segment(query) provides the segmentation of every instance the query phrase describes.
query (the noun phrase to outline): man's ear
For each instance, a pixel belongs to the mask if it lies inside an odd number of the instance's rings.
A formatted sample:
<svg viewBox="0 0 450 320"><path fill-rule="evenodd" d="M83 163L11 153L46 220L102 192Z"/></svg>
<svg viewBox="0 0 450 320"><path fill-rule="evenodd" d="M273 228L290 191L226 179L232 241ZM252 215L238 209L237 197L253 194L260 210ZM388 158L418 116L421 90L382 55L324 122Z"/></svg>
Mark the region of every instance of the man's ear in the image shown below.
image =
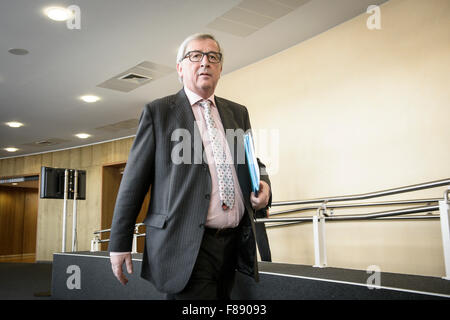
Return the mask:
<svg viewBox="0 0 450 320"><path fill-rule="evenodd" d="M179 78L182 78L182 67L180 62L178 62L176 66L177 70L177 71Z"/></svg>

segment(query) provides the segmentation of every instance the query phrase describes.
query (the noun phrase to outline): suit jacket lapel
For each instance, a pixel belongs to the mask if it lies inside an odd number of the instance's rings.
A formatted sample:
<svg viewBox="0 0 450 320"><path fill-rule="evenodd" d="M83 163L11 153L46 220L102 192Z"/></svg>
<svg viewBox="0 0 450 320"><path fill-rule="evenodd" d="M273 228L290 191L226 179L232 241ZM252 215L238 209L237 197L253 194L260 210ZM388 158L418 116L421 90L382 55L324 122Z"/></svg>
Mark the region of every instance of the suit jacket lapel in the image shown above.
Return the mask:
<svg viewBox="0 0 450 320"><path fill-rule="evenodd" d="M175 98L174 103L170 106L178 121L177 121L179 125L177 129L186 129L189 131L191 142L192 153L194 156L192 159L194 164L198 164L203 163L203 157L204 147L201 138L200 132L198 126L195 124L196 120L192 110L192 106L190 105L189 100L186 95L183 88L176 94ZM199 141L195 142L195 139L200 139ZM196 147L199 150L195 150Z"/></svg>
<svg viewBox="0 0 450 320"><path fill-rule="evenodd" d="M218 109L219 114L221 118L222 124L226 133L227 128L228 129L236 129L236 127L233 121L233 115L231 111L228 106L227 102L221 99L216 97L215 102Z"/></svg>
<svg viewBox="0 0 450 320"><path fill-rule="evenodd" d="M250 190L248 176L249 178L248 169L246 163L238 163L238 156L244 157L239 161L246 161L244 147L243 136L239 134L233 134L227 139L230 149L233 155L233 160L236 172L244 198L244 204L252 222L254 219L252 215L253 210L249 199ZM218 109L225 132L225 135L228 128L233 130L240 129L244 130L241 123L240 125L234 117L232 109L229 107L227 102L220 98L216 97L216 105ZM235 150L231 150L231 146L233 146ZM253 222L252 223L252 228L254 228ZM241 147L241 151L237 149ZM233 142L231 138L231 137L233 137ZM253 230L254 234L255 230Z"/></svg>
<svg viewBox="0 0 450 320"><path fill-rule="evenodd" d="M188 99L183 89L176 94L174 103L170 106L178 119L182 125L184 125L190 132L193 137L194 130L194 126L195 118L191 107Z"/></svg>

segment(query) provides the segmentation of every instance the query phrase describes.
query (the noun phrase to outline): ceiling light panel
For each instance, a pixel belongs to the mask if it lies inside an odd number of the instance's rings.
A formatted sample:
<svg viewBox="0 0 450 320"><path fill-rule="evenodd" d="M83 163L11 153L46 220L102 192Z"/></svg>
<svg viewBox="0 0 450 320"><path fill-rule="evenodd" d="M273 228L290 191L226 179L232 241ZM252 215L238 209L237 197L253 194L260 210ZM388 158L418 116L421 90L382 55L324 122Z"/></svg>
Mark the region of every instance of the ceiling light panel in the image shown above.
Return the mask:
<svg viewBox="0 0 450 320"><path fill-rule="evenodd" d="M239 7L235 7L224 14L222 18L236 22L245 24L259 29L270 23L274 21L274 19L269 17L257 14L246 10Z"/></svg>
<svg viewBox="0 0 450 320"><path fill-rule="evenodd" d="M44 11L48 18L49 18L55 21L65 21L71 18L72 18L73 15L71 11L65 8L59 7L49 7L44 10Z"/></svg>
<svg viewBox="0 0 450 320"><path fill-rule="evenodd" d="M273 2L266 0L245 0L238 4L239 8L245 9L251 12L268 17L273 19L277 19L287 14L294 9L284 6L277 2Z"/></svg>
<svg viewBox="0 0 450 320"><path fill-rule="evenodd" d="M15 121L10 121L12 122L7 122L6 125L13 128L18 128L23 126L25 124Z"/></svg>
<svg viewBox="0 0 450 320"><path fill-rule="evenodd" d="M99 97L91 95L86 95L81 97L80 98L80 99L87 103L93 103L99 101L100 99Z"/></svg>
<svg viewBox="0 0 450 320"><path fill-rule="evenodd" d="M91 135L86 133L81 133L74 135L81 139L86 139L90 137L91 137Z"/></svg>
<svg viewBox="0 0 450 320"><path fill-rule="evenodd" d="M295 9L305 4L312 0L271 0L271 2L277 3L288 7L292 9Z"/></svg>
<svg viewBox="0 0 450 320"><path fill-rule="evenodd" d="M207 25L207 27L213 29L232 34L237 36L244 37L248 36L278 19L300 7L311 0L243 0L236 6L231 9L221 16L217 18Z"/></svg>
<svg viewBox="0 0 450 320"><path fill-rule="evenodd" d="M216 30L231 34L237 36L242 37L246 37L259 30L258 28L247 25L230 20L219 17L207 25L207 27Z"/></svg>
<svg viewBox="0 0 450 320"><path fill-rule="evenodd" d="M133 129L137 128L139 123L139 119L135 118L131 119L130 119L107 125L95 128L97 130L102 130L108 132L118 132L122 130L126 130Z"/></svg>

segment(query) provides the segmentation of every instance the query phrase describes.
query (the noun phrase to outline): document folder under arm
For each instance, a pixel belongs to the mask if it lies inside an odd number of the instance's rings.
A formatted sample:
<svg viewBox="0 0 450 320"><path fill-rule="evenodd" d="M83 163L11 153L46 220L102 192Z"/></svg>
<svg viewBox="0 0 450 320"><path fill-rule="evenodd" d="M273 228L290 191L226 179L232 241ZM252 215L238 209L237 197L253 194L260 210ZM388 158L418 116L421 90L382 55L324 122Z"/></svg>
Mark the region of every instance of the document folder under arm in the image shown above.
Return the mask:
<svg viewBox="0 0 450 320"><path fill-rule="evenodd" d="M245 152L247 160L247 163L251 179L252 189L256 196L258 196L260 177L260 173L258 163L256 157L254 145L252 136L250 132L244 135L244 140Z"/></svg>

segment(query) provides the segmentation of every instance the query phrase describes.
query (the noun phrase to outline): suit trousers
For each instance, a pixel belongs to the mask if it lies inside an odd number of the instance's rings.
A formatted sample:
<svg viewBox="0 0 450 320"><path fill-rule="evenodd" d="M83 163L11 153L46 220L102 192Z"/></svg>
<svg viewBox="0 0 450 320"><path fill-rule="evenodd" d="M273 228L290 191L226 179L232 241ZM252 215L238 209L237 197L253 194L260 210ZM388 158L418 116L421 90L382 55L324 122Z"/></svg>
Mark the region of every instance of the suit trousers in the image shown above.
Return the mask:
<svg viewBox="0 0 450 320"><path fill-rule="evenodd" d="M268 238L265 225L264 223L257 223L255 224L256 238L257 243L259 254L260 252L261 261L271 262L272 261L271 256L271 252ZM267 209L263 209L255 212L255 217L258 218L266 218L267 216Z"/></svg>
<svg viewBox="0 0 450 320"><path fill-rule="evenodd" d="M257 223L255 224L256 234L256 238L259 254L260 252L261 261L271 262L272 261L271 256L271 252L268 238L265 225L262 223Z"/></svg>
<svg viewBox="0 0 450 320"><path fill-rule="evenodd" d="M190 278L185 288L179 293L166 295L168 300L230 300L230 295L234 284L237 261L237 246L238 228L220 230L216 229L205 228L205 230L197 259Z"/></svg>

